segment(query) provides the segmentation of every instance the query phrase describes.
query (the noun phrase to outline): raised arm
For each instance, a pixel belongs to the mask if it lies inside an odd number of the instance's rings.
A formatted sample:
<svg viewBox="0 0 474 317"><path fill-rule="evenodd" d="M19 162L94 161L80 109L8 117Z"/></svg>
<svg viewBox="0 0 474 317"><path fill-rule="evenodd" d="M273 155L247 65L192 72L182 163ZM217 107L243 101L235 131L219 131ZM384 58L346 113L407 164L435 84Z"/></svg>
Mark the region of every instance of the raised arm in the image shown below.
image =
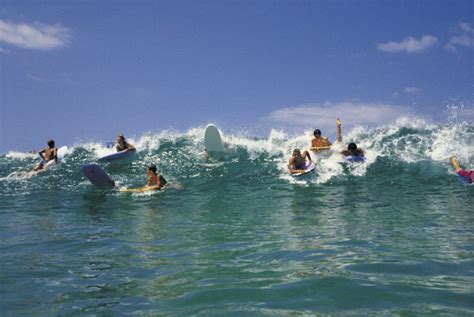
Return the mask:
<svg viewBox="0 0 474 317"><path fill-rule="evenodd" d="M338 117L336 120L336 127L337 137L337 141L338 143L342 143L342 132L341 125L342 123L340 119Z"/></svg>
<svg viewBox="0 0 474 317"><path fill-rule="evenodd" d="M458 161L456 156L454 154L451 158L451 162L453 166L454 167L456 172L460 171L462 169Z"/></svg>

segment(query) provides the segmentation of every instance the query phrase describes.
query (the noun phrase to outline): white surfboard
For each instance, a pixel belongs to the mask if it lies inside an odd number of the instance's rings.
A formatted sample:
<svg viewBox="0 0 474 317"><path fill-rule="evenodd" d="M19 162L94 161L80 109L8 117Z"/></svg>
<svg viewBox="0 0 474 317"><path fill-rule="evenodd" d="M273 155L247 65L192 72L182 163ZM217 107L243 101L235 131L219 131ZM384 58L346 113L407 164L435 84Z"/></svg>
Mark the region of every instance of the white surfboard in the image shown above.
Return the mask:
<svg viewBox="0 0 474 317"><path fill-rule="evenodd" d="M119 160L125 158L129 158L135 155L136 154L136 150L135 149L127 151L125 150L124 150L110 154L104 156L99 158L98 161L101 162L111 162L117 160Z"/></svg>
<svg viewBox="0 0 474 317"><path fill-rule="evenodd" d="M205 130L204 139L205 148L208 154L209 153L220 153L224 152L224 148L220 133L216 126L212 124L208 124Z"/></svg>
<svg viewBox="0 0 474 317"><path fill-rule="evenodd" d="M299 176L304 175L308 173L313 171L315 169L315 165L314 162L308 163L310 162L306 162L304 167L304 171L300 173L296 173L291 175L294 176Z"/></svg>

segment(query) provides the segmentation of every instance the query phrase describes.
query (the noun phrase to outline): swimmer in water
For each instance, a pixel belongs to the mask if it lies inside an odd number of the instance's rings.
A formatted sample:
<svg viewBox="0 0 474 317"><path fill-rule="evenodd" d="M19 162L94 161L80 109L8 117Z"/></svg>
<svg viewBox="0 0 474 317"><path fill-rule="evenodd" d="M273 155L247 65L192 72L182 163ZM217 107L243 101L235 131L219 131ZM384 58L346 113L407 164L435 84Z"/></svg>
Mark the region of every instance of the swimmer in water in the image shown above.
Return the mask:
<svg viewBox="0 0 474 317"><path fill-rule="evenodd" d="M57 164L58 157L57 159L57 150L58 150L55 146L55 141L51 139L47 141L48 148L45 148L38 153L42 160L41 161L34 169L34 171L39 171L47 169L46 164L54 159Z"/></svg>
<svg viewBox="0 0 474 317"><path fill-rule="evenodd" d="M465 180L468 184L472 184L474 181L474 170L467 170L462 168L456 156L454 154L450 159L452 164L455 169L456 173Z"/></svg>
<svg viewBox="0 0 474 317"><path fill-rule="evenodd" d="M306 162L307 158L310 164L312 162L311 157L308 151L304 151L303 153L298 149L294 149L292 156L289 160L289 165L290 173L292 174L303 173L305 168Z"/></svg>

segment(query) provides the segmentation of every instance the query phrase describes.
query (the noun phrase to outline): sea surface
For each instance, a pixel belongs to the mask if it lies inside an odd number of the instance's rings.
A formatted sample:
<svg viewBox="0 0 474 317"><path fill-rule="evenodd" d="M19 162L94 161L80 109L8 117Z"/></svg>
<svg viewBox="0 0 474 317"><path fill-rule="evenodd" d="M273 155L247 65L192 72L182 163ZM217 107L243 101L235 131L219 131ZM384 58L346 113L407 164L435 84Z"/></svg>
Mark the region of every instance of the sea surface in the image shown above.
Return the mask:
<svg viewBox="0 0 474 317"><path fill-rule="evenodd" d="M36 175L25 175L39 160L36 154L10 152L0 155L0 316L113 316L117 315L160 316L307 316L319 315L354 316L474 316L474 187L461 184L448 160L454 152L463 166L474 169L474 125L466 123L443 125L401 118L394 123L370 129L360 127L348 132L344 142L354 141L368 153L366 163L346 163L337 152L344 146L336 144L333 151L317 157L316 173L297 178L289 176L286 164L293 148L308 149L311 131L296 136L272 129L267 137L255 138L222 131L227 153L221 158L210 159L204 154L203 127L183 132L165 132L144 135L130 140L139 150L134 158L117 163L101 165L120 187L138 187L146 184L146 167L153 162L172 185L164 191L134 194L96 188L82 175L80 167L112 151L104 141L68 145L68 156L52 170Z"/></svg>

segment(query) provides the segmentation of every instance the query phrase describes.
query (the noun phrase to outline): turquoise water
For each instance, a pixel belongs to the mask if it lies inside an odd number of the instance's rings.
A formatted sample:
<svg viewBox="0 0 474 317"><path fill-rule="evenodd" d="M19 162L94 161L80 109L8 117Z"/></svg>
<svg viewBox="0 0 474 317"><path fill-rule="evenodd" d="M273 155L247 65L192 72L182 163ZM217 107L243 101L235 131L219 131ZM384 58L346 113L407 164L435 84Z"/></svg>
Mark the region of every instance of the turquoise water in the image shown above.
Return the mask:
<svg viewBox="0 0 474 317"><path fill-rule="evenodd" d="M109 150L103 144L91 142L69 146L70 152L65 161L49 172L28 178L11 176L14 171L29 170L38 159L34 155L12 152L0 156L0 316L103 315L212 315L221 316L262 315L275 316L324 314L350 316L381 315L430 316L435 315L472 316L474 312L474 187L463 187L447 161L451 153L457 153L462 165L473 168L474 125L465 124L446 126L400 120L394 124L370 130L354 129L346 138L356 140L367 152L367 163L347 164L335 153L318 159L316 174L296 179L288 176L285 165L293 147L307 148L310 133L291 137L282 132L272 131L268 138L256 139L224 133L229 152L223 161L208 160L203 154L202 129L194 129L185 133L146 135L130 141L138 147L138 154L132 161L102 166L121 186L136 187L146 183L146 165L153 161L171 183L183 185L183 189L170 188L161 192L142 194L129 194L97 189L81 175L80 165L94 161Z"/></svg>

